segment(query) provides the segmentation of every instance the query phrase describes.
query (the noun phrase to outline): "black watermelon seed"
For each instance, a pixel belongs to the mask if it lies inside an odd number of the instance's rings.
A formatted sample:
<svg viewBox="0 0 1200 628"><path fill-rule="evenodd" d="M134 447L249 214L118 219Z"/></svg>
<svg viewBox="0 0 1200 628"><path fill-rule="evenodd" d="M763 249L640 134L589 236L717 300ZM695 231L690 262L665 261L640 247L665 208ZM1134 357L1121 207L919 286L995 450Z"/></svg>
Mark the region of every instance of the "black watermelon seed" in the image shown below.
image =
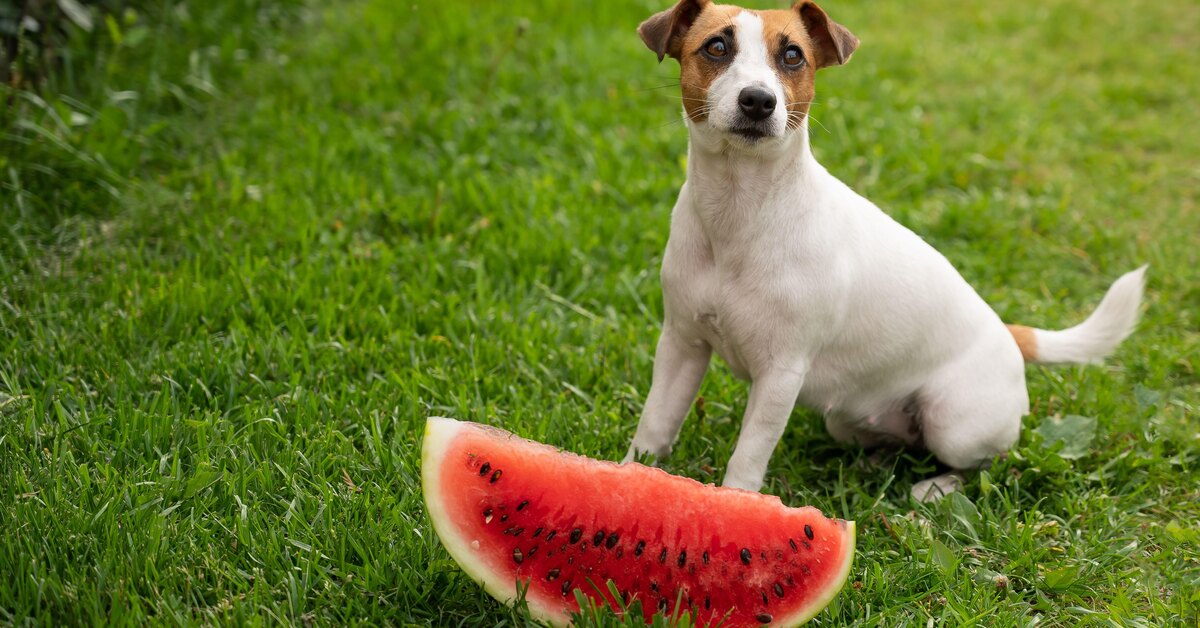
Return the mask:
<svg viewBox="0 0 1200 628"><path fill-rule="evenodd" d="M665 546L661 551L659 558L660 563L665 563L668 554L668 550Z"/></svg>
<svg viewBox="0 0 1200 628"><path fill-rule="evenodd" d="M740 558L744 565L749 565L751 561L752 557L751 552L747 548L743 548L740 553Z"/></svg>
<svg viewBox="0 0 1200 628"><path fill-rule="evenodd" d="M504 522L508 520L509 516L508 514L503 514L502 516L501 514L500 521L503 522Z"/></svg>
<svg viewBox="0 0 1200 628"><path fill-rule="evenodd" d="M569 556L567 560L567 564L570 565L574 564L573 563L573 556Z"/></svg>
<svg viewBox="0 0 1200 628"><path fill-rule="evenodd" d="M710 597L706 595L705 599L704 604L705 609L708 610L711 608L711 604Z"/></svg>
<svg viewBox="0 0 1200 628"><path fill-rule="evenodd" d="M784 598L784 590L781 584L777 582L773 585L774 593L780 598Z"/></svg>
<svg viewBox="0 0 1200 628"><path fill-rule="evenodd" d="M677 562L677 566L682 568L686 563L686 550L680 552Z"/></svg>
<svg viewBox="0 0 1200 628"><path fill-rule="evenodd" d="M708 565L710 559L709 554L706 550L704 553L703 551L702 558L703 564Z"/></svg>
<svg viewBox="0 0 1200 628"><path fill-rule="evenodd" d="M518 512L522 510L529 504L529 500L523 500L517 505L516 510Z"/></svg>
<svg viewBox="0 0 1200 628"><path fill-rule="evenodd" d="M520 564L523 562L524 558L523 554L519 548L514 548L512 553L512 557L515 563Z"/></svg>
<svg viewBox="0 0 1200 628"><path fill-rule="evenodd" d="M789 538L789 544L791 548L792 548L794 552L798 552L798 547L795 542L794 539Z"/></svg>
<svg viewBox="0 0 1200 628"><path fill-rule="evenodd" d="M486 462L481 466L479 473L480 477L486 475L490 472L491 468L490 463Z"/></svg>
<svg viewBox="0 0 1200 628"><path fill-rule="evenodd" d="M765 590L761 590L760 592L762 600L763 600L763 604L766 605L769 603L769 599Z"/></svg>
<svg viewBox="0 0 1200 628"><path fill-rule="evenodd" d="M592 540L593 546L598 546L604 542L606 536L605 531L601 530L594 535Z"/></svg>
<svg viewBox="0 0 1200 628"><path fill-rule="evenodd" d="M651 581L650 586L651 591L658 592L659 590L659 586L657 581Z"/></svg>
<svg viewBox="0 0 1200 628"><path fill-rule="evenodd" d="M639 540L635 547L634 552L635 556L641 556L644 550L646 543L647 542L643 540Z"/></svg>
<svg viewBox="0 0 1200 628"><path fill-rule="evenodd" d="M546 578L548 581L552 581L558 578L560 574L560 568L552 568L547 574Z"/></svg>
<svg viewBox="0 0 1200 628"><path fill-rule="evenodd" d="M494 483L498 481L502 474L502 470L496 469L492 474L490 478L490 483Z"/></svg>
<svg viewBox="0 0 1200 628"><path fill-rule="evenodd" d="M814 534L812 529L810 525L806 524L804 527L804 531L805 535L810 541L814 539Z"/></svg>
<svg viewBox="0 0 1200 628"><path fill-rule="evenodd" d="M548 533L545 540L548 542L552 540L556 535L556 531L552 529L552 531Z"/></svg>
<svg viewBox="0 0 1200 628"><path fill-rule="evenodd" d="M539 546L535 545L528 550L527 556L532 558L535 554Z"/></svg>
<svg viewBox="0 0 1200 628"><path fill-rule="evenodd" d="M518 527L513 531L513 536L519 536L524 532L524 528L522 527Z"/></svg>
<svg viewBox="0 0 1200 628"><path fill-rule="evenodd" d="M614 532L609 535L605 542L606 549L611 549L615 547L619 541L619 537L617 533Z"/></svg>
<svg viewBox="0 0 1200 628"><path fill-rule="evenodd" d="M490 522L492 518L493 512L493 508L487 508L482 512L485 522L485 524Z"/></svg>
<svg viewBox="0 0 1200 628"><path fill-rule="evenodd" d="M658 611L661 613L666 611L667 606L667 602L666 598L660 598L658 604Z"/></svg>
<svg viewBox="0 0 1200 628"><path fill-rule="evenodd" d="M503 531L503 534L507 535L511 534L514 530L515 526L514 527L510 527Z"/></svg>
<svg viewBox="0 0 1200 628"><path fill-rule="evenodd" d="M564 581L561 590L564 596L568 594L571 589L571 582L569 579Z"/></svg>
<svg viewBox="0 0 1200 628"><path fill-rule="evenodd" d="M577 527L572 530L569 537L569 542L573 544L578 542L582 536L582 529Z"/></svg>
<svg viewBox="0 0 1200 628"><path fill-rule="evenodd" d="M543 530L543 527L540 527L536 528L532 536L532 538L536 538L540 535Z"/></svg>
<svg viewBox="0 0 1200 628"><path fill-rule="evenodd" d="M771 614L765 613L760 613L755 616L756 620L761 623L766 624L770 623L773 618Z"/></svg>

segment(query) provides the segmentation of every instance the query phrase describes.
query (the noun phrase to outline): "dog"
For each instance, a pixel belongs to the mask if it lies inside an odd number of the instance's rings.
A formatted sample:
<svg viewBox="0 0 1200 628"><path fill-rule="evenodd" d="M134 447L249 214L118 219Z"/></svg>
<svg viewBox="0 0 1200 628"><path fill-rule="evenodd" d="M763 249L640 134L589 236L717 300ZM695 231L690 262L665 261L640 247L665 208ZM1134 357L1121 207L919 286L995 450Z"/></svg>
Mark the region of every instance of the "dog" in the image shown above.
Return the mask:
<svg viewBox="0 0 1200 628"><path fill-rule="evenodd" d="M715 351L739 378L750 380L749 404L722 484L753 491L761 489L769 460L797 402L823 413L827 432L839 442L867 447L896 444L927 449L953 472L916 483L911 494L925 502L959 488L963 471L984 466L1014 445L1029 404L1025 381L1025 363L1090 363L1105 357L1135 328L1147 267L1120 276L1084 323L1059 332L1005 324L941 253L825 170L811 154L807 124L817 70L847 63L860 41L810 0L800 0L791 9L758 11L701 0L680 0L674 7L649 17L637 31L661 62L667 55L679 61L683 111L689 137L686 181L672 210L669 237L661 267L664 319L654 358L652 385L626 459L668 456Z"/></svg>

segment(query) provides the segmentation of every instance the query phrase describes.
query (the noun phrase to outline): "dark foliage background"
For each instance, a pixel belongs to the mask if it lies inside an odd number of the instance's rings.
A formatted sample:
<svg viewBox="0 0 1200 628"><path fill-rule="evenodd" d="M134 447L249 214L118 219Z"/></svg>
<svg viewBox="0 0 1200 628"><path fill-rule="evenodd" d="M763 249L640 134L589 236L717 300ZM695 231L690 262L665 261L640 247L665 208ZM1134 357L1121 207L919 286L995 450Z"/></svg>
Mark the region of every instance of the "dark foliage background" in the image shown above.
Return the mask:
<svg viewBox="0 0 1200 628"><path fill-rule="evenodd" d="M69 55L68 40L82 36L94 35L98 25L97 18L103 23L120 17L127 10L126 16L135 20L139 8L144 9L149 3L118 0L4 0L0 5L0 37L4 41L0 51L0 81L11 87L20 88L40 83L55 68L63 55Z"/></svg>
<svg viewBox="0 0 1200 628"><path fill-rule="evenodd" d="M74 218L107 215L129 190L130 174L172 157L172 150L156 150L177 142L179 132L161 121L185 108L201 112L245 62L266 49L290 21L302 14L303 0L211 0L203 2L140 0L0 0L0 203L9 219L7 237L0 237L0 264L19 263L25 243L52 247L78 238Z"/></svg>

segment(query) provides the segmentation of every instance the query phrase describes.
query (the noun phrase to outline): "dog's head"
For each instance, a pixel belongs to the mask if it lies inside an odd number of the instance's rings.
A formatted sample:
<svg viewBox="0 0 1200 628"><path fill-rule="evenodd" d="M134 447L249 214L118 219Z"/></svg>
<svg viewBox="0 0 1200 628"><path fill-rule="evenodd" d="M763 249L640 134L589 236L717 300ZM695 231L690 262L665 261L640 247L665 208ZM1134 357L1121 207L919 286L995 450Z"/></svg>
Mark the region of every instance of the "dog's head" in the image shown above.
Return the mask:
<svg viewBox="0 0 1200 628"><path fill-rule="evenodd" d="M814 96L814 76L817 69L847 62L858 44L858 39L845 28L828 18L824 11L810 0L800 0L789 10L752 11L729 5L712 4L709 0L680 0L674 7L654 15L640 25L639 33L646 45L660 57L671 56L679 61L683 105L688 119L705 130L725 137L732 146L750 147L783 138L802 125Z"/></svg>

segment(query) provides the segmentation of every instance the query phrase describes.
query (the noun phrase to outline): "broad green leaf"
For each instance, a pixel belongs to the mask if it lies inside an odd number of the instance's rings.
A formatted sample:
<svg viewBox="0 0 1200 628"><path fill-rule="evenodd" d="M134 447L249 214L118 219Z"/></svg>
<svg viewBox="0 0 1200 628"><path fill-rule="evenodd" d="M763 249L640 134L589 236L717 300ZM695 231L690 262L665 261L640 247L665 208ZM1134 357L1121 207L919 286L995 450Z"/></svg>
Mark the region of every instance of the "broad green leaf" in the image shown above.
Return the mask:
<svg viewBox="0 0 1200 628"><path fill-rule="evenodd" d="M1076 415L1069 415L1061 418L1049 417L1043 420L1040 426L1033 431L1040 435L1047 447L1051 447L1057 442L1062 442L1063 446L1056 454L1065 459L1077 459L1087 454L1090 446L1095 437L1097 423L1095 418Z"/></svg>
<svg viewBox="0 0 1200 628"><path fill-rule="evenodd" d="M980 485L980 490L983 495L989 494L995 489L989 473L986 469L980 471L979 477Z"/></svg>
<svg viewBox="0 0 1200 628"><path fill-rule="evenodd" d="M934 562L943 572L948 575L954 572L958 562L954 552L947 546L936 539L931 539L931 555Z"/></svg>
<svg viewBox="0 0 1200 628"><path fill-rule="evenodd" d="M1196 541L1200 534L1200 530L1182 525L1178 520L1171 520L1164 528L1168 535L1177 542L1183 542Z"/></svg>
<svg viewBox="0 0 1200 628"><path fill-rule="evenodd" d="M1149 408L1157 406L1161 398L1161 392L1148 388L1138 383L1134 388L1135 399L1138 406L1139 410L1144 411Z"/></svg>
<svg viewBox="0 0 1200 628"><path fill-rule="evenodd" d="M978 540L978 535L976 527L980 520L979 512L975 505L961 492L954 492L947 497L948 509L953 518L958 521L967 532L972 539Z"/></svg>
<svg viewBox="0 0 1200 628"><path fill-rule="evenodd" d="M1079 571L1079 567L1073 565L1043 572L1042 577L1043 581L1046 587L1055 591L1061 591L1066 589L1078 579Z"/></svg>

